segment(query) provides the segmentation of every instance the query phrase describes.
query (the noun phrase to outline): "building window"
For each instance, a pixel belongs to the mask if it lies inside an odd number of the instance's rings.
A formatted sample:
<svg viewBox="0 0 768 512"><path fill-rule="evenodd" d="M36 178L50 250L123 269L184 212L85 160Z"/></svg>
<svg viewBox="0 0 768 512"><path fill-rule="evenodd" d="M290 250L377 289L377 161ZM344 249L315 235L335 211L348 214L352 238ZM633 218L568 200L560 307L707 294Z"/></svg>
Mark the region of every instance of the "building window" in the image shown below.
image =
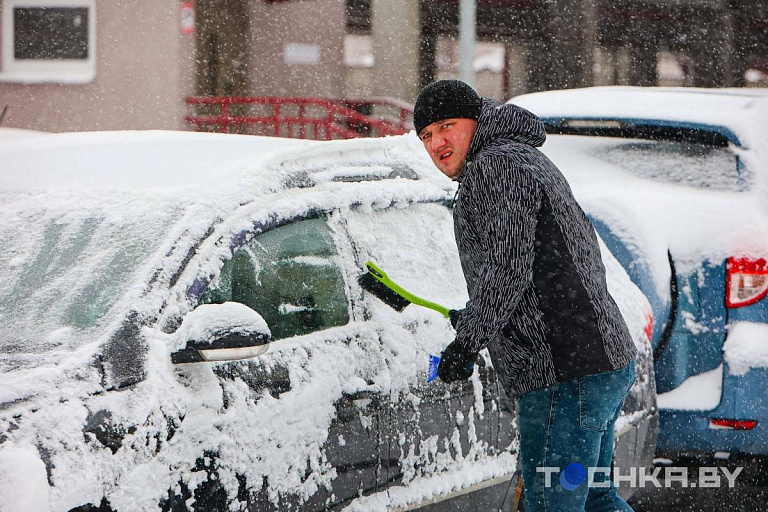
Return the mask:
<svg viewBox="0 0 768 512"><path fill-rule="evenodd" d="M358 68L372 68L375 64L373 49L373 39L371 35L347 34L344 40L344 62L347 67Z"/></svg>
<svg viewBox="0 0 768 512"><path fill-rule="evenodd" d="M0 80L29 83L44 82L73 83L89 83L95 78L95 0L2 0L2 68Z"/></svg>

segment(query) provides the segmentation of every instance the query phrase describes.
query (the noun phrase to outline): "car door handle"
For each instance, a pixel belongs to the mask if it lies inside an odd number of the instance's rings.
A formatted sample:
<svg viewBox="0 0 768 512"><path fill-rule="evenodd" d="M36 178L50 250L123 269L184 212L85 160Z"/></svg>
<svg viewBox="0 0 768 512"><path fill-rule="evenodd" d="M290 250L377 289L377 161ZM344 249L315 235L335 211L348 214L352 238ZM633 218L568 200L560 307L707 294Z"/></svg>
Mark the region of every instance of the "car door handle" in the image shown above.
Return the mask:
<svg viewBox="0 0 768 512"><path fill-rule="evenodd" d="M369 390L360 390L352 392L343 392L343 397L350 401L362 400L371 399L375 399L379 393L377 391Z"/></svg>
<svg viewBox="0 0 768 512"><path fill-rule="evenodd" d="M338 420L342 422L348 422L360 416L361 411L364 407L363 404L356 404L356 402L366 400L375 405L372 410L375 410L379 401L379 392L368 390L359 390L351 392L344 392L341 399L336 404Z"/></svg>

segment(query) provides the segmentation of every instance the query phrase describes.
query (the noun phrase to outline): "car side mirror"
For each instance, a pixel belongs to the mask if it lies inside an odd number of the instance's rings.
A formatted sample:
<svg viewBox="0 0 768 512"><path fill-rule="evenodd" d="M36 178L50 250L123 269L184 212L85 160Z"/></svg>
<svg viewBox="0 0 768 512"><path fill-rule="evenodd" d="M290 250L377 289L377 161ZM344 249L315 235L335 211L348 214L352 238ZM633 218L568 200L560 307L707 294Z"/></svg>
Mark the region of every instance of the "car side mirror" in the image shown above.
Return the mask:
<svg viewBox="0 0 768 512"><path fill-rule="evenodd" d="M228 361L256 357L267 352L271 339L271 332L262 316L250 308L240 303L227 302L220 304L207 304L199 306L187 314L175 334L175 347L184 347L170 355L173 364Z"/></svg>

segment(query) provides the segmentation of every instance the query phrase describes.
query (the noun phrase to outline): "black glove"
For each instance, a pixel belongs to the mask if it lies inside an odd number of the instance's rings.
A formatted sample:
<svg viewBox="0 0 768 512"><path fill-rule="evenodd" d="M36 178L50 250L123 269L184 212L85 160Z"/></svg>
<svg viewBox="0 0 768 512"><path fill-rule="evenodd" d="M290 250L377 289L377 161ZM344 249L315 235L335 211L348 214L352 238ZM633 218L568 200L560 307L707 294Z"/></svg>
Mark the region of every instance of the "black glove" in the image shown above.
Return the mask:
<svg viewBox="0 0 768 512"><path fill-rule="evenodd" d="M458 322L461 317L463 313L463 310L459 310L451 309L449 312L449 319L451 324L454 329L455 330L457 326Z"/></svg>
<svg viewBox="0 0 768 512"><path fill-rule="evenodd" d="M446 347L442 353L438 368L438 377L443 381L447 383L456 381L469 379L474 371L474 364L477 354L469 352L455 340Z"/></svg>

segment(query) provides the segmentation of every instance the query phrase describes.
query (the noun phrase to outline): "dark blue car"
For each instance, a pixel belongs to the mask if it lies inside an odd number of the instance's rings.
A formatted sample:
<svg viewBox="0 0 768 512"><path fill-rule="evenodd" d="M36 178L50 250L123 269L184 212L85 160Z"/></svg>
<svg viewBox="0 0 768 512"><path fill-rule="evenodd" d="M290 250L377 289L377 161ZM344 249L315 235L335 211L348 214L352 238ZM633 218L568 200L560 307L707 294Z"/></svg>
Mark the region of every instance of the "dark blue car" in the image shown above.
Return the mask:
<svg viewBox="0 0 768 512"><path fill-rule="evenodd" d="M653 343L660 418L658 453L728 456L734 454L768 455L768 301L768 90L730 89L721 90L619 87L597 87L585 89L528 94L511 100L542 117L550 135L542 150L563 170L605 242L649 300L654 311Z"/></svg>
<svg viewBox="0 0 768 512"><path fill-rule="evenodd" d="M375 260L403 287L449 307L461 307L467 299L449 208L457 186L435 169L415 134L366 140L317 142L237 135L150 131L36 134L4 141L0 130L0 353L0 508L1 512L246 511L333 511L410 510L429 505L440 510L509 510L512 506L518 466L514 401L506 396L485 351L471 380L459 383L426 382L430 354L438 354L455 336L447 317L415 305L398 312L362 288L358 280L368 260ZM617 422L615 460L619 467L646 467L652 464L658 421L648 329L651 306L614 257L604 251L608 287L623 314L638 350L637 378ZM635 488L623 484L619 490L627 498Z"/></svg>

